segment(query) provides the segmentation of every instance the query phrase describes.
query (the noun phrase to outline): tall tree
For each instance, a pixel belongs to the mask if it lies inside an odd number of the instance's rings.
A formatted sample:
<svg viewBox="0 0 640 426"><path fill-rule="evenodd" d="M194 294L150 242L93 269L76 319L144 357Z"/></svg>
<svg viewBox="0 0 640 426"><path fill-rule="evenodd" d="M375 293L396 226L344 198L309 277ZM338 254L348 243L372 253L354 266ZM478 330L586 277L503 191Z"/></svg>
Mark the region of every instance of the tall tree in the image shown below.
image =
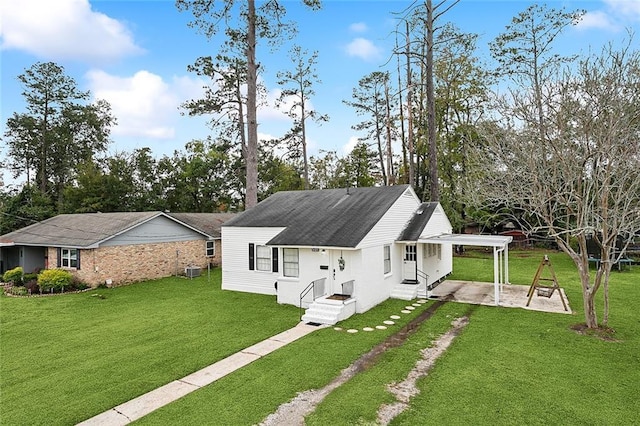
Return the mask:
<svg viewBox="0 0 640 426"><path fill-rule="evenodd" d="M389 72L375 71L360 79L358 87L353 89L352 100L342 100L345 104L353 107L358 115L364 117L363 121L353 126L354 130L365 132L365 136L358 140L363 141L372 141L377 147L377 153L383 184L388 186L392 180L390 176L394 173L392 166L392 155L390 147L392 141L391 122L388 111L390 100L388 91L389 79ZM385 137L387 145L385 150Z"/></svg>
<svg viewBox="0 0 640 426"><path fill-rule="evenodd" d="M317 51L309 57L307 51L298 46L294 46L290 52L290 58L293 64L293 70L281 71L277 73L278 85L284 86L276 103L279 108L287 108L285 112L293 121L293 127L283 139L288 145L290 150L296 153L296 157L302 158L303 166L304 189L309 189L309 174L306 123L310 118L317 123L329 121L329 115L321 114L315 110L310 108L310 102L315 93L313 86L322 82L317 75L315 68L317 61Z"/></svg>
<svg viewBox="0 0 640 426"><path fill-rule="evenodd" d="M530 103L535 109L535 117L527 114L520 118L530 120L534 118L540 140L544 139L546 125L545 121L543 83L557 72L558 67L574 59L556 54L554 50L554 42L566 27L577 24L585 12L580 10L568 12L564 9L556 9L538 5L532 5L512 19L512 23L506 27L506 31L498 36L489 46L494 58L499 63L498 73L509 77L519 89L526 88L533 95L526 95L524 100L521 95L516 101Z"/></svg>
<svg viewBox="0 0 640 426"><path fill-rule="evenodd" d="M438 201L440 197L439 188L437 151L437 138L434 79L434 52L435 46L434 39L437 31L436 22L461 0L443 0L434 5L432 0L424 0L424 2L416 2L400 13L400 20L411 25L417 34L417 40L410 40L408 36L406 45L394 53L409 56L418 61L422 71L421 76L421 81L424 86L423 90L426 96L426 120L421 120L426 128L429 164L429 175L430 197L431 201ZM410 84L411 74L411 67L407 66L407 83ZM416 151L421 148L415 147Z"/></svg>
<svg viewBox="0 0 640 426"><path fill-rule="evenodd" d="M220 22L230 23L236 15L241 21L240 26L235 28L227 26L226 33L229 37L243 46L246 57L246 78L247 86L246 113L248 130L245 162L246 166L246 207L251 207L258 203L258 165L257 158L258 154L257 89L257 80L258 66L256 60L256 49L258 38L263 38L272 43L277 43L283 35L295 30L293 24L282 21L286 11L279 1L273 0L264 3L256 10L255 0L240 1L232 0L215 1L189 0L177 0L176 5L179 11L191 10L195 19L189 25L197 28L208 38L213 37L218 30ZM303 0L304 4L312 9L319 9L321 5L320 0Z"/></svg>
<svg viewBox="0 0 640 426"><path fill-rule="evenodd" d="M74 80L65 74L63 67L51 62L35 64L18 77L24 88L23 94L26 104L27 113L14 113L7 121L7 129L5 135L8 147L8 156L13 160L9 165L16 177L24 172L30 180L31 168L35 169L35 177L42 196L50 196L61 204L62 189L67 181L72 178L75 167L79 164L90 159L97 153L104 152L109 142L110 126L116 122L111 114L109 104L104 101L98 101L94 104L86 104L90 94L79 90Z"/></svg>
<svg viewBox="0 0 640 426"><path fill-rule="evenodd" d="M490 97L489 86L493 81L489 72L484 68L475 54L477 35L463 33L452 24L447 24L439 30L435 43L439 46L436 52L434 67L436 102L436 124L438 136L438 150L439 178L442 184L440 190L441 201L455 229L459 229L465 224L466 208L464 202L464 187L463 182L470 164L469 158L475 156L477 150L481 148L482 141L477 129L478 123L485 118Z"/></svg>
<svg viewBox="0 0 640 426"><path fill-rule="evenodd" d="M504 118L486 131L489 153L482 161L488 167L473 178L473 195L480 196L485 205L527 212L525 217L516 217L527 231L547 233L574 262L580 276L586 325L591 329L599 326L595 303L598 291L603 287L605 302L603 324L608 322L608 284L611 267L620 257L640 228L640 52L630 50L629 46L619 51L607 46L599 56L582 58L575 71L568 67L540 81L541 92L549 94L543 99L544 133L540 138L538 110L518 103L511 104L511 126L501 129L509 120ZM599 247L601 263L593 276L589 268L587 242L591 239Z"/></svg>

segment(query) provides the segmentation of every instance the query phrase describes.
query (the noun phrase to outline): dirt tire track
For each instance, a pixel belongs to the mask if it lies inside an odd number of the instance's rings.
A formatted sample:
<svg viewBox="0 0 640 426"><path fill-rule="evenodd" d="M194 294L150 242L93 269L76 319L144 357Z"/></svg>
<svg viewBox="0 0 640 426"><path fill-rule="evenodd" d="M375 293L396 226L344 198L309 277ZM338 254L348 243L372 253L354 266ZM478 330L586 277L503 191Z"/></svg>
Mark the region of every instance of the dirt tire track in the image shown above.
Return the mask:
<svg viewBox="0 0 640 426"><path fill-rule="evenodd" d="M262 421L258 426L303 426L305 417L314 411L317 406L328 394L360 372L364 371L374 365L381 354L391 348L399 346L405 342L409 336L416 332L420 324L430 318L448 300L439 300L395 333L373 348L349 366L341 371L340 375L324 387L320 389L313 389L299 393L290 401L279 406L277 410Z"/></svg>

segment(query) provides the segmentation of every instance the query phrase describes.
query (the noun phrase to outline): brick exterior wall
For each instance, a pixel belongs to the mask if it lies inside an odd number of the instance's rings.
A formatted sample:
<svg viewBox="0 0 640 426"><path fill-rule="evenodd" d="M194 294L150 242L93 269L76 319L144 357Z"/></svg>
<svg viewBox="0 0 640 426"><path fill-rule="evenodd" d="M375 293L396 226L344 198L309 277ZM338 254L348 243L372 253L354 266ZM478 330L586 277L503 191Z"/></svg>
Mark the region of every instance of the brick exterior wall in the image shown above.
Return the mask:
<svg viewBox="0 0 640 426"><path fill-rule="evenodd" d="M103 247L95 249L80 250L80 269L66 268L73 272L80 280L93 287L103 284L109 279L114 286L175 275L177 270L179 275L184 275L184 269L188 266L197 266L206 270L209 261L214 265L220 265L221 255L221 240L215 240L215 256L207 259L205 250L206 244L205 240L190 241ZM48 268L53 269L57 267L57 248L49 247L48 252Z"/></svg>

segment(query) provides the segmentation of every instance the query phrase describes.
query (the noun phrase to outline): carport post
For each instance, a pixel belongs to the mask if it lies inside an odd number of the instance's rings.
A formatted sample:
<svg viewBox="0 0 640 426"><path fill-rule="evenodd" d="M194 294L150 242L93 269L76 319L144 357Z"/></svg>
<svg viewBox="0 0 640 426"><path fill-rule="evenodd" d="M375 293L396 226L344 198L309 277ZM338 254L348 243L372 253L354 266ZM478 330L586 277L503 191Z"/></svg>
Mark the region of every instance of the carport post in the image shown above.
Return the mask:
<svg viewBox="0 0 640 426"><path fill-rule="evenodd" d="M495 305L498 306L499 304L499 280L500 272L498 256L499 256L498 249L495 245L494 248L494 295Z"/></svg>
<svg viewBox="0 0 640 426"><path fill-rule="evenodd" d="M509 279L508 256L509 254L508 249L509 243L507 242L504 247L504 271L505 278L504 282L505 284L509 284L510 283Z"/></svg>

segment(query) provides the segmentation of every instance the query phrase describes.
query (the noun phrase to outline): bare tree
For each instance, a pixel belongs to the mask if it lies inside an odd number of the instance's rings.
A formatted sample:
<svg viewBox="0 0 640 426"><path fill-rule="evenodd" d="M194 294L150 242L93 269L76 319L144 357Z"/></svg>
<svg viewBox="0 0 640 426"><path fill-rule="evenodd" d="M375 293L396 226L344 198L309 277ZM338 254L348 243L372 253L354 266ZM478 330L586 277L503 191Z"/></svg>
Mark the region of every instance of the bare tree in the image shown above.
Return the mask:
<svg viewBox="0 0 640 426"><path fill-rule="evenodd" d="M543 138L539 132L538 108L527 108L521 104L512 104L513 117L527 117L528 120L513 119L509 127L505 127L506 119L487 129L488 156L484 158L485 169L471 180L478 205L526 211L526 215L517 218L530 232L546 232L575 263L581 280L586 325L591 328L598 327L595 302L598 290L603 287L605 304L602 325L608 322L608 285L611 268L617 262L640 229L640 52L630 50L629 46L618 51L609 46L599 55L580 60L576 71L566 70L540 82L540 91L546 93L542 107L545 112ZM587 242L591 239L598 244L601 262L593 276L589 268ZM616 248L616 242L622 242L622 247Z"/></svg>
<svg viewBox="0 0 640 426"><path fill-rule="evenodd" d="M283 89L275 105L282 108L289 100L293 100L289 109L284 112L294 120L292 129L284 138L292 151L296 153L296 157L303 159L304 188L309 190L309 174L306 123L309 118L318 123L329 121L329 115L321 114L309 107L310 98L316 94L312 86L316 83L321 83L315 71L315 65L317 61L317 51L310 56L306 50L302 50L300 46L294 46L290 52L290 58L294 66L293 71L282 71L277 74L279 86L291 85Z"/></svg>

